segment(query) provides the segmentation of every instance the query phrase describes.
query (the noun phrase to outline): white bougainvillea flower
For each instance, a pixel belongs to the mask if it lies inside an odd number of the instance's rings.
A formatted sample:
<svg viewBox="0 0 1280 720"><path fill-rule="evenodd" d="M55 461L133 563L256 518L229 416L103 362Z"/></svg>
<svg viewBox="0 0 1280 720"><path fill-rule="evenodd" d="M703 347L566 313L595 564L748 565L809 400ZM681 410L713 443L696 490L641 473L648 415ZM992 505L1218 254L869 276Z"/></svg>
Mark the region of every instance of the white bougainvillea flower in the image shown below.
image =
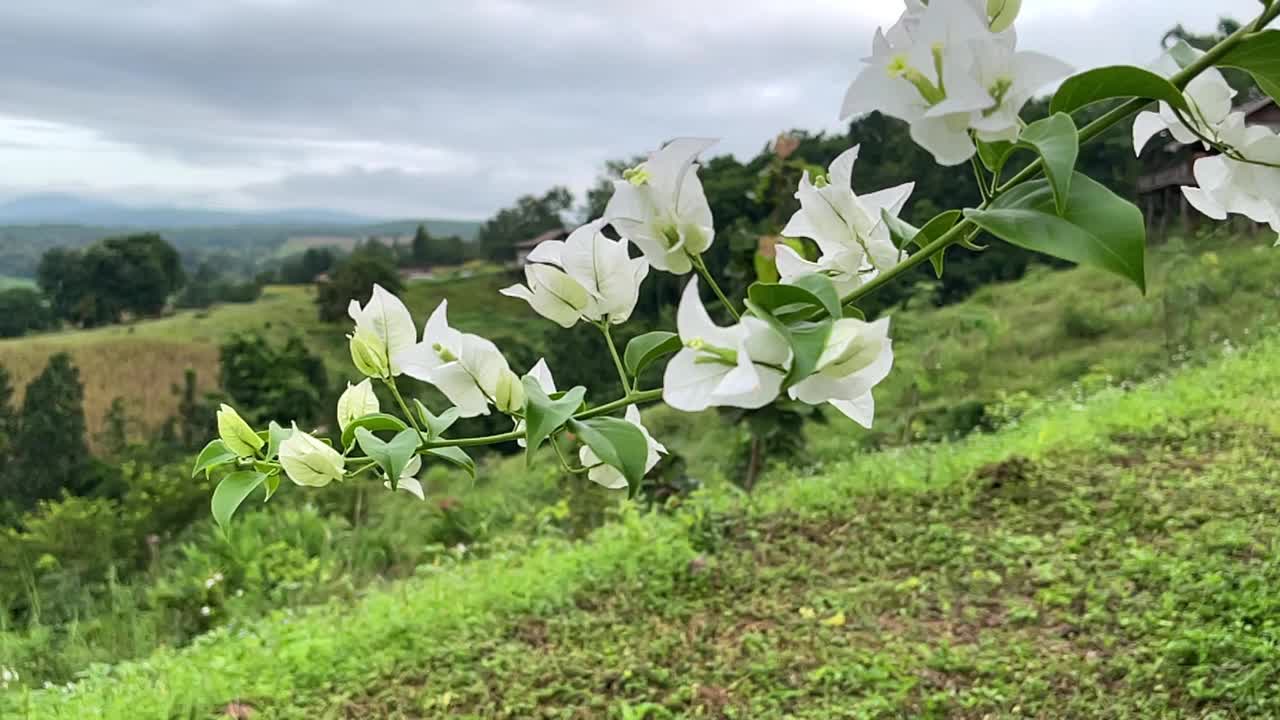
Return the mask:
<svg viewBox="0 0 1280 720"><path fill-rule="evenodd" d="M776 398L790 366L792 354L786 340L762 320L748 316L732 327L719 327L711 320L700 299L695 278L686 286L677 313L677 324L680 338L684 346L668 364L664 376L663 398L667 404L679 410L694 412L715 406L727 406L754 409L768 404Z"/></svg>
<svg viewBox="0 0 1280 720"><path fill-rule="evenodd" d="M230 405L222 404L216 414L217 425L219 436L225 446L239 457L244 458L253 457L266 443L243 419Z"/></svg>
<svg viewBox="0 0 1280 720"><path fill-rule="evenodd" d="M515 285L501 290L502 294L526 300L538 313L568 329L580 319L618 324L628 320L638 300L640 284L647 275L649 266L644 258L630 258L625 240L611 241L602 231L607 221L597 220L576 229L565 241L543 241L529 254L525 270L528 286Z"/></svg>
<svg viewBox="0 0 1280 720"><path fill-rule="evenodd" d="M818 273L830 277L842 296L876 274L896 264L906 255L894 246L889 230L882 218L882 210L895 217L899 215L914 187L913 182L861 196L852 190L852 171L860 150L858 145L842 153L831 163L826 177L812 179L807 171L803 174L796 196L801 206L782 231L783 236L813 239L823 254L818 263L805 261L792 249L784 245L777 247L777 262L780 275L787 281L804 274Z"/></svg>
<svg viewBox="0 0 1280 720"><path fill-rule="evenodd" d="M591 448L585 445L579 449L579 458L582 465L588 469L588 478L597 484L609 489L619 489L627 487L628 483L622 472L616 468L603 462ZM633 405L626 409L625 420L636 426L644 435L647 445L647 455L645 465L646 474L660 461L662 455L668 452L664 445L655 440L641 422L641 416L637 407Z"/></svg>
<svg viewBox="0 0 1280 720"><path fill-rule="evenodd" d="M984 140L1014 140L1019 128L1018 113L1038 88L1068 75L1072 68L1054 59L1038 53L1016 51L1016 34L1010 28L1020 3L1004 0L986 3L975 0L935 0L929 3L911 2L899 22L886 32L878 30L873 43L873 53L847 92L841 115L842 119L875 110L909 122L912 140L933 154L940 164L953 165L967 161L976 150L968 132L972 129Z"/></svg>
<svg viewBox="0 0 1280 720"><path fill-rule="evenodd" d="M1182 122L1171 106L1164 102L1159 103L1158 112L1142 111L1134 118L1133 137L1135 154L1139 155L1152 138L1163 131L1168 130L1176 142L1183 144L1202 142L1201 136L1216 140L1221 140L1221 129L1231 113L1233 100L1237 93L1227 82L1219 70L1211 67L1195 77L1183 91L1191 112L1183 114L1190 126ZM1169 78L1181 69L1168 51L1150 66L1150 70ZM1193 50L1198 55L1204 54Z"/></svg>
<svg viewBox="0 0 1280 720"><path fill-rule="evenodd" d="M1199 187L1182 187L1185 197L1197 210L1214 219L1223 220L1230 214L1239 214L1266 225L1280 234L1280 166L1280 144L1280 135L1263 126L1246 126L1243 113L1233 113L1219 128L1222 139L1252 163L1220 155L1197 159L1192 170Z"/></svg>
<svg viewBox="0 0 1280 720"><path fill-rule="evenodd" d="M874 403L871 392L873 387L884 379L891 369L893 360L888 317L869 323L854 318L845 318L835 322L813 374L789 388L789 395L793 398L809 404L829 403L851 419L867 428L871 428L874 412Z"/></svg>
<svg viewBox="0 0 1280 720"><path fill-rule="evenodd" d="M371 380L366 379L354 386L348 383L347 387L338 400L336 412L340 430L345 430L350 423L364 416L380 412L380 404L374 392Z"/></svg>
<svg viewBox="0 0 1280 720"><path fill-rule="evenodd" d="M342 481L345 471L345 461L343 455L324 442L300 430L295 421L292 426L292 432L281 444L279 450L279 461L287 476L298 486L323 487L334 481Z"/></svg>
<svg viewBox="0 0 1280 720"><path fill-rule="evenodd" d="M711 139L679 138L668 143L638 166L627 171L622 180L614 181L615 190L606 208L605 219L625 238L637 246L654 269L685 275L693 269L693 258L697 258L710 247L714 238L713 218L699 178L695 161L699 154L717 141Z"/></svg>
<svg viewBox="0 0 1280 720"><path fill-rule="evenodd" d="M416 342L416 328L408 309L399 298L378 285L374 285L370 301L362 307L356 299L350 302L348 311L356 326L355 335L370 346L378 356L385 359L388 375L400 376L405 355L412 350Z"/></svg>
<svg viewBox="0 0 1280 720"><path fill-rule="evenodd" d="M422 341L402 355L401 368L405 374L433 385L439 389L459 411L460 417L470 417L489 413L489 403L497 400L501 383L509 383L510 370L506 360L493 342L478 336L461 332L449 326L447 318L447 300L443 300L426 322Z"/></svg>
<svg viewBox="0 0 1280 720"><path fill-rule="evenodd" d="M549 396L557 392L555 381L549 368L544 358L540 358L525 376L534 379L542 390ZM516 419L514 427L514 432L523 433L526 427L524 419ZM521 447L527 447L527 440L521 436L516 443Z"/></svg>
<svg viewBox="0 0 1280 720"><path fill-rule="evenodd" d="M394 489L390 480L384 481L384 487L406 492L416 497L420 500L425 500L425 491L417 476L421 470L422 464L421 457L416 455L409 460L402 471L401 476L398 480Z"/></svg>

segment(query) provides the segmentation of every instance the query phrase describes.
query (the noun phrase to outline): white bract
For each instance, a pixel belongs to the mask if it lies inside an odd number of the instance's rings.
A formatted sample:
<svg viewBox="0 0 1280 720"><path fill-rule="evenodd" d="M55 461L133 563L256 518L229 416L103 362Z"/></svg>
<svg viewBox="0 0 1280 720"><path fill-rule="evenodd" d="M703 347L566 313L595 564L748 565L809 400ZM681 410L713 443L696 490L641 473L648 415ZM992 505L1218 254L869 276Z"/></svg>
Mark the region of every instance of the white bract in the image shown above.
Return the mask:
<svg viewBox="0 0 1280 720"><path fill-rule="evenodd" d="M1203 142L1203 138L1225 142L1220 133L1231 112L1233 99L1238 94L1227 82L1219 70L1211 67L1192 79L1183 92L1190 109L1190 113L1183 113L1186 124L1169 104L1159 102L1158 112L1142 111L1135 118L1133 128L1134 151L1139 156L1152 137L1168 129L1176 142L1183 144ZM1165 53L1149 68L1153 71L1168 78L1180 70L1171 53Z"/></svg>
<svg viewBox="0 0 1280 720"><path fill-rule="evenodd" d="M664 376L663 400L677 410L695 412L714 406L727 406L754 409L767 405L776 398L790 366L792 354L786 340L762 320L748 316L732 327L721 327L712 322L698 295L697 282L696 278L689 282L682 296L677 313L677 324L680 338L684 346L667 365Z"/></svg>
<svg viewBox="0 0 1280 720"><path fill-rule="evenodd" d="M347 384L347 388L338 399L336 413L340 430L345 430L350 423L364 416L380 412L380 404L374 392L371 381L367 378L356 385Z"/></svg>
<svg viewBox="0 0 1280 720"><path fill-rule="evenodd" d="M348 313L355 322L355 331L351 337L353 358L363 373L378 377L398 376L402 373L406 355L412 351L416 341L416 330L414 322L407 308L400 299L375 283L370 301L362 307L356 299L349 302Z"/></svg>
<svg viewBox="0 0 1280 720"><path fill-rule="evenodd" d="M447 300L443 300L429 318L424 329L423 339L402 355L400 367L405 374L433 385L441 391L458 410L461 417L470 417L489 413L489 403L504 400L509 404L499 403L501 411L509 408L512 399L511 372L505 358L492 342L476 335L463 333L449 326L447 316Z"/></svg>
<svg viewBox="0 0 1280 720"><path fill-rule="evenodd" d="M812 179L807 171L803 174L796 196L801 206L782 231L783 236L810 238L817 244L823 256L817 262L807 261L789 246L781 244L776 247L777 266L784 283L809 274L821 274L830 278L839 293L845 295L882 271L898 263L905 255L894 246L888 228L882 220L882 210L896 217L901 211L914 187L914 182L905 184L859 197L852 189L852 172L860 147L855 146L837 157L829 167L827 176Z"/></svg>
<svg viewBox="0 0 1280 720"><path fill-rule="evenodd" d="M588 469L588 479L608 489L619 489L627 487L628 483L622 472L616 468L603 462L589 446L582 446L579 451L579 458L582 465ZM644 435L647 445L645 468L646 473L660 461L661 455L667 453L667 449L652 437L642 423L638 408L633 405L626 409L625 420L636 426Z"/></svg>
<svg viewBox="0 0 1280 720"><path fill-rule="evenodd" d="M1240 214L1265 225L1280 234L1280 135L1262 126L1246 127L1242 113L1233 113L1219 128L1223 140L1252 163L1221 155L1202 158L1196 161L1193 170L1198 187L1182 187L1185 197L1197 210L1214 219L1223 220L1230 214Z"/></svg>
<svg viewBox="0 0 1280 720"><path fill-rule="evenodd" d="M938 163L951 166L967 161L977 150L969 134L971 129L985 141L1015 139L1019 129L1017 113L1036 90L1071 73L1069 66L1043 54L1016 50L1016 34L1011 30L993 33L993 26L1004 30L1018 10L1004 2L993 2L995 19L988 17L989 10L973 0L934 0L926 5L911 1L901 20L886 32L878 29L873 42L873 53L847 91L841 113L841 119L877 110L909 123L912 140L933 154Z"/></svg>
<svg viewBox="0 0 1280 720"><path fill-rule="evenodd" d="M614 181L615 190L606 208L605 219L624 237L636 245L654 269L680 274L688 273L712 243L714 234L712 214L697 173L696 157L717 141L709 139L679 138L668 143L638 166L627 171L622 180Z"/></svg>
<svg viewBox="0 0 1280 720"><path fill-rule="evenodd" d="M342 481L345 471L345 460L342 454L324 442L300 430L295 422L292 426L292 432L281 444L279 450L279 461L288 477L296 484L303 486L322 487L334 481Z"/></svg>
<svg viewBox="0 0 1280 720"><path fill-rule="evenodd" d="M534 379L545 394L549 396L557 392L555 381L549 368L544 358L540 358L525 376ZM526 428L525 422L522 418L515 421L514 431L523 434ZM527 447L527 440L522 436L517 439L517 444L522 448Z"/></svg>
<svg viewBox="0 0 1280 720"><path fill-rule="evenodd" d="M390 480L384 481L384 486L388 489L393 489L407 492L421 500L425 500L425 492L421 483L416 477L421 470L422 465L421 456L414 455L405 466L394 489Z"/></svg>
<svg viewBox="0 0 1280 720"><path fill-rule="evenodd" d="M572 327L579 319L619 324L628 320L638 300L640 285L650 269L645 258L630 258L625 240L611 241L602 231L607 221L597 220L577 228L565 241L545 241L537 245L529 255L525 269L527 286L515 285L499 291L504 295L524 299L538 313L566 328Z"/></svg>
<svg viewBox="0 0 1280 720"><path fill-rule="evenodd" d="M810 404L829 403L851 419L867 428L871 428L874 412L874 402L871 392L872 388L886 377L892 366L893 359L891 342L888 336L889 322L888 317L869 323L854 318L845 318L835 322L813 374L788 389L791 398Z"/></svg>

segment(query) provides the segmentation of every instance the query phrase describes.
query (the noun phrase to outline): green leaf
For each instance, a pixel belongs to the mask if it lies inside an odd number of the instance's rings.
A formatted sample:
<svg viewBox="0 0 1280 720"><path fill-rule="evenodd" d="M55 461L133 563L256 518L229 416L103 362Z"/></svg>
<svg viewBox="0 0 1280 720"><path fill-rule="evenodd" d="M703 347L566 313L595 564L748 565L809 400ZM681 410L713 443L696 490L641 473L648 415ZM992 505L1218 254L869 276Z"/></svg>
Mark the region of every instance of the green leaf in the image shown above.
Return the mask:
<svg viewBox="0 0 1280 720"><path fill-rule="evenodd" d="M882 208L881 219L889 230L893 241L899 249L904 249L912 245L922 249L951 229L961 217L961 212L957 210L946 211L934 217L921 228L917 229ZM942 278L945 250L931 256L930 261L934 268L936 276Z"/></svg>
<svg viewBox="0 0 1280 720"><path fill-rule="evenodd" d="M627 371L633 376L638 377L646 367L661 358L678 351L681 347L680 338L674 333L663 331L653 331L633 338L628 344L624 352L624 365Z"/></svg>
<svg viewBox="0 0 1280 720"><path fill-rule="evenodd" d="M1059 215L1065 213L1075 166L1079 152L1079 139L1076 127L1070 116L1064 113L1057 113L1048 118L1031 123L1020 134L1017 146L1032 149L1040 155L1044 162L1045 175L1054 191L1055 205Z"/></svg>
<svg viewBox="0 0 1280 720"><path fill-rule="evenodd" d="M549 436L568 421L581 405L586 393L586 388L578 386L571 389L558 399L554 400L548 397L536 379L526 376L522 380L526 396L525 416L526 430L526 461L531 464L534 453Z"/></svg>
<svg viewBox="0 0 1280 720"><path fill-rule="evenodd" d="M279 488L282 479L281 474L277 472L273 474L268 474L264 483L266 491L266 496L263 501L269 501Z"/></svg>
<svg viewBox="0 0 1280 720"><path fill-rule="evenodd" d="M988 210L965 210L968 219L997 237L1018 246L1085 265L1096 266L1131 280L1145 293L1145 224L1141 213L1136 207L1085 175L1077 173L1072 183L1066 213L1060 216L1056 212L1054 193L1047 180L1042 179L1019 185L995 200Z"/></svg>
<svg viewBox="0 0 1280 720"><path fill-rule="evenodd" d="M230 474L223 478L215 489L212 497L211 506L213 516L218 525L225 531L228 527L231 518L238 508L248 496L252 492L266 480L267 476L263 473L251 471L238 471Z"/></svg>
<svg viewBox="0 0 1280 720"><path fill-rule="evenodd" d="M1246 36L1244 40L1234 47L1217 64L1221 66L1232 67L1247 71L1254 79L1262 90L1280 103L1280 30L1266 30Z"/></svg>
<svg viewBox="0 0 1280 720"><path fill-rule="evenodd" d="M828 339L834 322L833 318L826 318L820 321L799 321L785 323L765 309L748 300L746 306L753 314L768 323L772 328L786 339L793 352L792 365L784 384L789 386L811 375L815 368Z"/></svg>
<svg viewBox="0 0 1280 720"><path fill-rule="evenodd" d="M999 173L1016 147L1013 143L1006 141L987 142L979 140L977 144L978 155L984 166L993 173Z"/></svg>
<svg viewBox="0 0 1280 720"><path fill-rule="evenodd" d="M1053 97L1050 106L1050 113L1070 113L1097 102L1109 99L1124 98L1144 98L1163 101L1185 113L1189 109L1183 93L1167 79L1157 74L1138 67L1121 65L1097 68L1080 73L1064 81Z"/></svg>
<svg viewBox="0 0 1280 720"><path fill-rule="evenodd" d="M389 441L383 441L364 426L355 430L356 439L365 455L378 463L394 486L401 476L405 467L417 452L420 443L420 439L416 430L409 428L398 433Z"/></svg>
<svg viewBox="0 0 1280 720"><path fill-rule="evenodd" d="M405 422L394 416L383 414L370 414L355 420L348 424L347 428L343 431L341 440L343 448L350 449L356 438L356 430L363 429L373 432L391 431L400 432L408 428Z"/></svg>
<svg viewBox="0 0 1280 720"><path fill-rule="evenodd" d="M456 447L439 447L424 450L422 454L444 460L466 471L474 481L477 473L475 461L464 451L460 448Z"/></svg>
<svg viewBox="0 0 1280 720"><path fill-rule="evenodd" d="M841 317L840 298L829 278L823 275L814 274L804 276L791 283L785 284L777 284L753 283L748 289L748 297L752 303L782 320L808 314L814 309L822 309L829 317Z"/></svg>
<svg viewBox="0 0 1280 720"><path fill-rule="evenodd" d="M881 220L886 226L890 233L891 239L895 247L905 252L914 241L920 230L899 217L895 216L886 209L881 208Z"/></svg>
<svg viewBox="0 0 1280 720"><path fill-rule="evenodd" d="M431 439L438 439L460 418L460 411L455 407L450 407L438 416L433 414L422 402L415 398L414 402L421 420L427 430L427 436Z"/></svg>
<svg viewBox="0 0 1280 720"><path fill-rule="evenodd" d="M603 462L619 470L627 480L633 494L645 475L645 466L648 453L648 444L644 434L637 426L623 419L608 417L601 417L583 421L569 420L569 427Z"/></svg>
<svg viewBox="0 0 1280 720"><path fill-rule="evenodd" d="M268 448L266 458L268 460L274 459L278 454L280 445L291 435L293 429L284 427L273 421L269 422L268 437Z"/></svg>
<svg viewBox="0 0 1280 720"><path fill-rule="evenodd" d="M203 471L207 474L215 468L235 461L239 457L236 453L227 448L225 444L220 438L209 443L197 456L192 473L193 479Z"/></svg>

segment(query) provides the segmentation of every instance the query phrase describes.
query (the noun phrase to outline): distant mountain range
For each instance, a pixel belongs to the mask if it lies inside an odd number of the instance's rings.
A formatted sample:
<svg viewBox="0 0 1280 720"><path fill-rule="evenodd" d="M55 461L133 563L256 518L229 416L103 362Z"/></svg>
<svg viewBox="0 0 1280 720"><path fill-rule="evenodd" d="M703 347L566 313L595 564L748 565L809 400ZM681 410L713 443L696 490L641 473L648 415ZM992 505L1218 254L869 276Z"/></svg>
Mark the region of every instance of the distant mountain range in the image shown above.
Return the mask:
<svg viewBox="0 0 1280 720"><path fill-rule="evenodd" d="M240 211L162 206L134 207L76 195L51 193L21 196L0 204L0 225L86 225L111 227L168 228L219 227L253 225L324 225L361 226L386 222L388 218L375 218L332 210L305 208L264 211Z"/></svg>

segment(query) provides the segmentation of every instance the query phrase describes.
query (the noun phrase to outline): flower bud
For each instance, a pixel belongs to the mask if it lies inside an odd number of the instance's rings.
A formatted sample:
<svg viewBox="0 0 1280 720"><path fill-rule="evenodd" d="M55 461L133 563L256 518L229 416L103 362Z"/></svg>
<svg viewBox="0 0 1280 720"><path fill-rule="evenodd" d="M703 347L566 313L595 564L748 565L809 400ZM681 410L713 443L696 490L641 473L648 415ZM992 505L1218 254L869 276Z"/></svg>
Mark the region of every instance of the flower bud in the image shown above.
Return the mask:
<svg viewBox="0 0 1280 720"><path fill-rule="evenodd" d="M499 411L509 415L519 411L523 408L525 401L525 395L521 379L513 372L505 369L499 377L495 387L494 402Z"/></svg>
<svg viewBox="0 0 1280 720"><path fill-rule="evenodd" d="M386 351L385 344L375 337L362 330L357 330L350 338L350 349L353 362L359 371L369 377L380 378L390 377L390 366Z"/></svg>
<svg viewBox="0 0 1280 720"><path fill-rule="evenodd" d="M224 445L238 456L244 458L251 457L267 443L241 418L235 410L226 404L222 404L216 415L219 435Z"/></svg>
<svg viewBox="0 0 1280 720"><path fill-rule="evenodd" d="M345 431L350 423L360 418L380 411L380 405L369 379L366 379L353 387L349 382L347 388L340 397L337 404L337 418L340 429Z"/></svg>
<svg viewBox="0 0 1280 720"><path fill-rule="evenodd" d="M292 434L280 445L279 456L281 465L288 476L294 483L302 486L323 487L336 480L341 481L345 474L345 461L342 455L329 445L310 435L299 430L294 422Z"/></svg>
<svg viewBox="0 0 1280 720"><path fill-rule="evenodd" d="M987 0L987 12L992 32L999 33L1008 29L1012 26L1020 11L1021 0Z"/></svg>

